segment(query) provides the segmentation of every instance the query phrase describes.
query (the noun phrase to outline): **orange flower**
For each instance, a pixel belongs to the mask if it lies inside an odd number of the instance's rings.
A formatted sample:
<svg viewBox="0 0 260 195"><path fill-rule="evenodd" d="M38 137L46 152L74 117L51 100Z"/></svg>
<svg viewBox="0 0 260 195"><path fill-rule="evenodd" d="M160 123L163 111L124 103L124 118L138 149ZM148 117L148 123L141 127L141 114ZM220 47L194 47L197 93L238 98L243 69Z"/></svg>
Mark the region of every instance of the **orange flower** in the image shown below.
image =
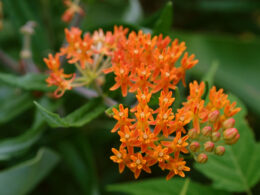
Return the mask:
<svg viewBox="0 0 260 195"><path fill-rule="evenodd" d="M119 164L119 172L122 173L124 171L125 165L127 161L127 153L125 149L122 148L124 147L120 147L119 151L114 148L112 148L112 152L115 154L109 158L114 162Z"/></svg>
<svg viewBox="0 0 260 195"><path fill-rule="evenodd" d="M184 177L185 175L183 171L190 171L190 168L186 166L184 165L186 165L186 161L183 160L183 158L177 159L179 158L175 159L177 158L174 159L172 157L166 167L166 169L170 170L170 171L166 178L168 180L174 176L175 175L181 175L179 176Z"/></svg>
<svg viewBox="0 0 260 195"><path fill-rule="evenodd" d="M187 135L183 137L181 137L181 132L179 132L181 131L177 132L176 137L172 140L174 141L163 141L161 142L163 146L168 147L170 153L174 152L175 159L176 158L179 156L180 152L187 153L189 152L186 147L188 146L188 143L185 141L188 139L188 135Z"/></svg>
<svg viewBox="0 0 260 195"><path fill-rule="evenodd" d="M54 85L58 87L55 91L54 94L55 97L58 98L62 96L66 90L68 90L72 89L72 87L71 85L73 81L75 78L75 74L65 74L63 69L60 69L60 63L59 59L60 55L58 52L54 57L50 54L49 54L48 58L44 58L44 61L49 69L51 70L51 72L49 76L46 80L46 81L50 87Z"/></svg>
<svg viewBox="0 0 260 195"><path fill-rule="evenodd" d="M129 167L134 173L134 175L136 179L140 176L141 170L143 170L148 173L151 173L151 171L149 167L149 164L148 164L146 159L139 153L133 155L131 155L130 158L132 161L129 165Z"/></svg>
<svg viewBox="0 0 260 195"><path fill-rule="evenodd" d="M131 120L132 122L133 120L128 118L128 108L124 108L122 104L119 105L119 110L118 110L115 108L112 109L112 110L114 114L114 119L116 119L118 121L114 127L111 131L113 133L117 131L119 128L122 132L124 130L123 127L128 126L132 125L131 124Z"/></svg>
<svg viewBox="0 0 260 195"><path fill-rule="evenodd" d="M159 139L155 136L154 132L153 134L149 128L146 128L145 131L143 131L139 130L139 139L138 137L139 144L141 147L141 152L146 152L148 147L155 147L155 146L154 142L158 140Z"/></svg>
<svg viewBox="0 0 260 195"><path fill-rule="evenodd" d="M80 6L70 0L64 0L64 3L68 8L64 13L62 16L62 20L65 22L70 22L75 14L77 13L81 15L84 15L84 13L83 9L79 7Z"/></svg>

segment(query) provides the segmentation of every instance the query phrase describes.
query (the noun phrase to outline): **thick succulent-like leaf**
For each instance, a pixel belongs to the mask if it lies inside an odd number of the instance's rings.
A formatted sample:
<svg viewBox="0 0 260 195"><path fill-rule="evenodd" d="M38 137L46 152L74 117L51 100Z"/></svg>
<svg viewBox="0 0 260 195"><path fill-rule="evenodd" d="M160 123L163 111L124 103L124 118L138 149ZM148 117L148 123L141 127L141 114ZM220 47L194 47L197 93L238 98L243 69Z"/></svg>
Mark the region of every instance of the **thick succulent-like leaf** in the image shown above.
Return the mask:
<svg viewBox="0 0 260 195"><path fill-rule="evenodd" d="M57 154L49 149L43 148L40 149L35 157L29 160L5 170L0 171L0 190L1 194L8 195L22 195L27 194L45 177L46 177L53 168L58 162L59 158Z"/></svg>
<svg viewBox="0 0 260 195"><path fill-rule="evenodd" d="M33 106L32 101L30 94L24 93L19 92L17 93L13 91L9 93L8 91L10 91L8 89L4 90L5 91L0 90L1 91L0 93L5 93L7 92L6 96L4 96L1 98L0 107L0 124L3 123L5 123L11 120L20 114L27 110Z"/></svg>
<svg viewBox="0 0 260 195"><path fill-rule="evenodd" d="M160 178L162 179L151 179L147 180L128 183L116 184L111 185L107 187L108 191L119 192L123 192L132 195L170 195L176 194L183 195L199 195L204 194L218 195L230 194L223 191L217 190L216 190L208 186L205 186L198 183L191 181L188 177L185 181L185 179L174 178L169 181L168 181L164 178Z"/></svg>
<svg viewBox="0 0 260 195"><path fill-rule="evenodd" d="M44 122L45 122L43 118L40 114L38 110L36 110L35 119L34 117L34 122L29 130L18 136L1 140L0 143L0 161L7 160L11 159L11 158L23 153L27 150L34 144L36 143L41 136L44 130L44 125L43 127ZM44 98L40 100L41 103L50 109L53 110L56 106L52 105L47 98Z"/></svg>
<svg viewBox="0 0 260 195"><path fill-rule="evenodd" d="M214 155L210 156L208 162L205 164L196 164L196 168L211 179L213 180L213 185L215 188L239 192L245 191L249 192L251 187L252 187L259 181L260 177L260 169L259 171L260 158L259 154L260 150L260 144L255 142L252 130L249 126L245 118L247 113L246 108L238 99L233 96L229 96L233 101L237 101L238 105L242 110L234 117L236 121L235 127L239 130L240 136L239 141L235 144L231 146L225 146L227 152L221 157Z"/></svg>
<svg viewBox="0 0 260 195"><path fill-rule="evenodd" d="M80 127L86 124L97 117L98 116L105 111L106 107L100 99L93 99L75 111L71 113L65 117L61 118L59 115L48 110L36 102L34 102L36 106L48 124L52 127Z"/></svg>
<svg viewBox="0 0 260 195"><path fill-rule="evenodd" d="M21 88L25 90L29 90L46 91L53 91L54 88L52 87L48 87L45 80L47 77L46 75L42 74L29 73L23 76L18 76L6 73L0 73L0 81L5 83L11 86Z"/></svg>
<svg viewBox="0 0 260 195"><path fill-rule="evenodd" d="M154 35L162 33L168 33L170 31L172 24L173 12L173 8L172 3L170 0L165 6L163 10L162 11L161 15L155 24L154 28L153 29L153 33Z"/></svg>

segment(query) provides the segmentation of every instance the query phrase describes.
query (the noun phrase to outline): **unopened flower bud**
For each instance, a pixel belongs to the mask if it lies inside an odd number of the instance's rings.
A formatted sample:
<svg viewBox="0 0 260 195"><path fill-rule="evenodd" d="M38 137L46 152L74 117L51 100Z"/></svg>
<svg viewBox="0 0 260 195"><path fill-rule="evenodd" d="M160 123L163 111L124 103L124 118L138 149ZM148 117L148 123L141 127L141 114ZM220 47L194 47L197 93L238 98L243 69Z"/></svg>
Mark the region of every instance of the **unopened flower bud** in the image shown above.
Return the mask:
<svg viewBox="0 0 260 195"><path fill-rule="evenodd" d="M235 124L235 119L234 118L230 118L228 119L223 122L223 128L226 129L233 128Z"/></svg>
<svg viewBox="0 0 260 195"><path fill-rule="evenodd" d="M214 146L215 146L213 142L209 141L208 141L204 143L204 147L205 151L210 152L212 152L214 148Z"/></svg>
<svg viewBox="0 0 260 195"><path fill-rule="evenodd" d="M210 122L215 122L219 116L220 114L221 113L217 110L216 110L212 112L211 112L208 117Z"/></svg>
<svg viewBox="0 0 260 195"><path fill-rule="evenodd" d="M234 139L237 135L238 134L238 130L235 128L228 128L230 129L226 129L223 134L224 139L226 140L230 140Z"/></svg>
<svg viewBox="0 0 260 195"><path fill-rule="evenodd" d="M206 163L208 159L208 156L204 153L202 153L198 155L197 158L197 162L202 163Z"/></svg>
<svg viewBox="0 0 260 195"><path fill-rule="evenodd" d="M200 143L195 141L191 143L190 146L189 146L191 151L194 152L198 152L200 149Z"/></svg>
<svg viewBox="0 0 260 195"><path fill-rule="evenodd" d="M212 132L212 127L210 126L206 126L201 130L203 131L201 131L204 136L210 136Z"/></svg>
<svg viewBox="0 0 260 195"><path fill-rule="evenodd" d="M219 156L220 156L224 155L225 151L225 147L223 146L217 146L215 149L215 154Z"/></svg>
<svg viewBox="0 0 260 195"><path fill-rule="evenodd" d="M212 141L215 142L219 141L219 140L221 136L222 135L218 132L213 132L212 135Z"/></svg>
<svg viewBox="0 0 260 195"><path fill-rule="evenodd" d="M239 139L240 138L240 134L237 134L233 139L229 140L225 140L225 143L231 145L236 143Z"/></svg>
<svg viewBox="0 0 260 195"><path fill-rule="evenodd" d="M197 130L194 128L192 130L191 128L188 132L189 138L194 139L198 136Z"/></svg>

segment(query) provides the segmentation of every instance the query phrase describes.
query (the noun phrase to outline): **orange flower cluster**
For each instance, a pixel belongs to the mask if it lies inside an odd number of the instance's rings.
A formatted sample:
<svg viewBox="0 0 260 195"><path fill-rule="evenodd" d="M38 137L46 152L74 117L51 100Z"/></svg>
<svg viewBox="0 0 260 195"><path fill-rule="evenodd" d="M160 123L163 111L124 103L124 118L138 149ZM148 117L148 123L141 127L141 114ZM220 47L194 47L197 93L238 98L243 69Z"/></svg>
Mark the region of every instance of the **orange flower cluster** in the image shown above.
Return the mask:
<svg viewBox="0 0 260 195"><path fill-rule="evenodd" d="M62 20L65 22L70 22L73 18L76 13L82 15L84 15L84 11L83 10L78 4L79 4L78 0L74 0L73 2L70 0L64 0L64 4L68 7L67 9L62 16Z"/></svg>
<svg viewBox="0 0 260 195"><path fill-rule="evenodd" d="M54 86L58 86L57 90L55 90L54 95L55 97L59 97L63 95L65 90L70 89L72 88L71 84L75 78L75 73L73 74L66 74L64 73L64 69L60 68L60 62L59 57L60 59L60 54L55 54L57 55L53 56L50 54L49 54L48 58L45 58L44 61L49 69L51 70L50 76L46 79L46 83L47 82L49 86L56 85Z"/></svg>
<svg viewBox="0 0 260 195"><path fill-rule="evenodd" d="M176 38L170 45L171 39L167 37L163 39L162 35L151 38L151 34L144 34L141 30L138 33L134 32L129 33L128 39L121 40L118 45L118 49L114 53L114 57L112 60L112 67L105 70L105 73L113 72L116 76L115 78L116 84L110 90L115 90L121 87L123 97L127 95L128 87L130 92L135 92L139 87L143 92L147 87L150 88L152 93L162 90L167 91L170 89L174 89L181 79L185 85L184 79L185 77L185 71L191 68L198 63L198 60L194 60L194 55L189 56L187 52L184 55L181 60L181 66L176 67L177 62L185 51L186 47L184 42L179 43L179 42Z"/></svg>
<svg viewBox="0 0 260 195"><path fill-rule="evenodd" d="M210 91L209 102L206 106L202 97L204 93L205 84L203 82L199 85L196 81L190 84L190 94L187 101L183 103L183 107L177 110L177 113L173 113L172 106L174 99L171 92L181 80L185 86L185 72L198 63L194 56L184 52L186 48L184 42L179 43L177 39L170 44L171 41L169 37L164 38L160 35L152 38L150 34L144 34L141 30L137 33L131 32L127 38L118 43L118 49L114 52L112 60L112 67L105 70L105 73L113 72L115 75L115 85L110 88L114 90L121 88L123 96L126 96L128 92L136 93L137 105L130 110L135 117L129 117L129 109L120 104L118 110L113 107L114 118L118 121L111 132L118 132L121 144L119 149L112 148L113 155L109 158L119 165L120 174L127 166L134 174L135 178L138 178L142 170L148 173L152 173L150 167L156 164L163 170L168 170L167 180L176 175L183 177L185 176L184 171L190 171L182 155L191 152L199 163L204 163L207 161L207 152L214 152L218 155L223 155L225 148L221 145L215 144L222 138L228 144L234 144L239 138L239 134L234 127L234 119L230 118L239 111L239 108L235 108L235 103L230 103L222 89L217 92L214 86ZM160 91L159 106L154 110L149 105L150 100L153 95ZM187 136L185 128L190 123L194 126ZM205 140L203 154L200 149L200 141ZM181 57L180 65L176 66L177 62ZM201 138L207 133L207 138ZM220 114L222 108L224 113Z"/></svg>
<svg viewBox="0 0 260 195"><path fill-rule="evenodd" d="M237 129L234 128L235 120L231 117L241 110L240 108L236 108L236 102L231 103L228 99L228 95L224 94L222 89L217 91L215 86L210 89L209 94L209 100L207 104L205 102L202 97L205 92L205 85L202 81L199 85L196 80L192 83L190 83L190 94L187 101L183 103L183 107L177 111L176 118L178 114L179 115L189 121L192 121L193 127L189 132L190 149L193 154L197 160L203 163L207 162L207 153L213 152L217 155L223 155L225 151L223 144L233 144L237 142L240 136Z"/></svg>
<svg viewBox="0 0 260 195"><path fill-rule="evenodd" d="M150 167L156 164L163 170L168 170L167 180L176 175L185 176L184 171L188 171L191 169L186 166L186 161L181 157L181 153L188 153L187 146L188 135L182 136L186 132L184 127L188 122L179 117L176 118L171 107L175 99L173 98L170 89L174 89L181 79L185 85L185 71L193 67L199 60L194 60L194 56L184 52L186 48L184 42L179 43L176 38L170 45L171 39L167 37L163 39L162 35L151 38L151 34L144 34L141 30L137 33L131 32L127 40L119 42L118 49L114 53L112 60L112 67L105 70L106 73L112 72L116 75L115 78L116 83L110 90L114 90L121 87L123 96L127 96L127 92L137 92L136 97L138 102L137 106L130 110L136 117L132 119L128 117L128 108L124 108L123 105L119 105L119 110L113 108L114 118L118 121L112 131L119 133L121 144L119 150L112 148L113 155L110 159L119 164L119 171L122 172L126 165L134 174L137 179L143 169L147 174L151 172ZM159 99L159 107L154 111L149 105L151 96L158 91L161 91ZM180 66L176 66L177 62L181 57Z"/></svg>
<svg viewBox="0 0 260 195"><path fill-rule="evenodd" d="M54 94L55 97L61 97L66 90L70 90L74 87L86 86L95 81L100 83L104 80L103 69L108 68L111 64L111 57L113 56L113 52L117 49L118 42L122 40L126 39L126 34L129 30L122 27L114 27L114 33L109 31L105 33L102 30L96 31L91 36L88 32L82 36L82 32L79 28L73 27L70 30L65 28L65 32L67 44L66 46L61 48L60 51L55 56L49 55L49 58L45 58L44 60L50 70L50 75L46 81L50 86L54 85L58 87ZM60 57L65 56L69 64L74 64L78 71L77 73L71 74L64 74L64 70L60 66Z"/></svg>

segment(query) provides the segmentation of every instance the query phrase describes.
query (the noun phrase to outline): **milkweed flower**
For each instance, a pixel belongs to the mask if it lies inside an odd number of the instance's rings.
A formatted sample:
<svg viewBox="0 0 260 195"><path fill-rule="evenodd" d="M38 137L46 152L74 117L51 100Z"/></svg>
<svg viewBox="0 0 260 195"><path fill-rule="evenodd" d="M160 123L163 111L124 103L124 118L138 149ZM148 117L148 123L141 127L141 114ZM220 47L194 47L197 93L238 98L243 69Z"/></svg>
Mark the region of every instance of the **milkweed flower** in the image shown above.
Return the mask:
<svg viewBox="0 0 260 195"><path fill-rule="evenodd" d="M207 163L209 153L221 156L225 151L224 144L235 144L241 136L235 127L234 115L241 110L236 107L236 103L229 100L223 89L217 90L215 86L209 90L208 101L204 100L206 88L205 82L192 81L189 85L189 94L186 101L174 113L174 91L180 82L186 85L185 79L186 71L194 67L198 62L194 54L187 54L185 43L176 39L172 41L169 37L157 36L152 37L151 34L146 34L141 31L128 33L128 29L115 26L113 32L109 31L105 33L100 29L92 34L83 32L78 28L65 29L67 44L54 57L50 55L44 60L51 73L46 81L50 85L56 85L57 89L55 93L57 97L62 96L66 90L81 86L86 86L110 73L114 74L114 84L109 90L121 89L124 98L129 93L135 94L137 102L131 109L121 104L116 108L112 108L113 118L117 121L111 132L119 134L120 149L112 148L111 160L118 164L120 173L127 167L132 171L136 180L142 172L151 173L150 167L157 164L163 171L167 171L166 180L176 175L184 177L186 171L191 171L184 158L186 153L191 153L195 160L200 163ZM61 56L65 57L69 65L75 65L76 72L69 74L64 73L59 60ZM151 106L151 98L158 98L158 105Z"/></svg>
<svg viewBox="0 0 260 195"><path fill-rule="evenodd" d="M118 117L118 112L123 111L121 104L119 110L113 108L114 118L118 121L112 131L117 132L120 137L120 148L124 148L127 152L126 153L125 167L128 167L134 174L135 178L138 178L142 171L151 173L150 167L157 164L164 171L168 171L167 180L176 175L184 177L186 171L191 171L184 159L184 155L191 152L196 161L202 163L206 163L208 159L207 153L215 153L221 156L224 152L223 146L219 147L218 144L224 140L226 144L232 144L236 142L239 137L237 132L226 128L234 125L234 121L230 118L241 109L235 107L235 103L230 103L227 95L223 93L223 89L218 90L214 87L210 89L209 100L207 104L203 98L205 91L205 83L195 81L189 84L190 92L186 102L185 101L175 114L172 108L175 99L172 92L181 80L185 87L185 77L186 71L197 65L198 61L193 54L189 55L186 51L186 47L184 42L180 42L176 39L170 44L171 41L169 37L163 38L162 35L151 37L151 35L141 32L131 32L128 37L118 42L118 48L114 52L111 60L112 66L104 70L105 74L113 72L115 76L115 83L109 90L115 90L121 87L122 95L125 96L129 93L136 93L137 104L130 110L133 114L124 113L124 116L134 116L127 119L129 123L122 123L122 119ZM157 92L161 92L158 99L159 105L155 108L150 107L150 100ZM186 127L189 123L192 128L188 132ZM176 65L180 59L180 66ZM119 127L120 123L123 125Z"/></svg>
<svg viewBox="0 0 260 195"><path fill-rule="evenodd" d="M82 15L84 15L84 10L77 4L79 4L79 0L75 0L73 1L69 0L65 0L63 1L67 8L63 15L62 16L62 20L65 22L70 22L73 18L76 13Z"/></svg>
<svg viewBox="0 0 260 195"><path fill-rule="evenodd" d="M49 54L49 58L45 58L44 61L50 70L50 74L47 80L46 80L49 85L56 85L57 89L54 94L55 97L60 97L64 94L66 90L69 90L75 87L87 86L94 82L95 82L99 85L101 85L104 78L104 70L111 66L111 58L113 58L113 54L117 49L118 43L126 38L126 33L129 31L120 26L120 27L115 26L113 34L111 31L105 33L101 30L95 31L92 35L88 33L83 34L82 30L76 27L71 27L71 29L65 29L65 35L67 44L64 47L60 48L60 52L55 54L55 61L56 65L52 64L53 58ZM60 61L61 56L62 57L67 59L67 63L73 65L78 70L71 74L65 74ZM129 83L126 83L123 78L118 78L118 83L123 86L128 86ZM127 75L126 69L118 69L119 73L123 76ZM58 66L59 70L56 70L54 66Z"/></svg>

